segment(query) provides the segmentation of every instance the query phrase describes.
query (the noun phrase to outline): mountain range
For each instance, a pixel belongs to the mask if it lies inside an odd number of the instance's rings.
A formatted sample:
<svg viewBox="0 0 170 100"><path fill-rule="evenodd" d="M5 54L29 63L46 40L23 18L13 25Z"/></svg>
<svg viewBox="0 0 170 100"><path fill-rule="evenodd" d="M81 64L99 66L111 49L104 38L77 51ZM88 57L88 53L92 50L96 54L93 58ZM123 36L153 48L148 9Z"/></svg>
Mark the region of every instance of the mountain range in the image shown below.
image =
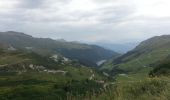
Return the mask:
<svg viewBox="0 0 170 100"><path fill-rule="evenodd" d="M126 100L170 100L170 77L170 66L170 35L157 36L146 40L142 42L133 49L128 52L124 54L120 54L103 48L99 46L85 44L77 42L68 42L62 39L58 40L54 40L47 38L36 38L26 34L17 32L10 31L8 32L0 32L0 100ZM96 64L101 65L98 68Z"/></svg>
<svg viewBox="0 0 170 100"><path fill-rule="evenodd" d="M98 62L102 60L106 60L112 57L117 57L119 54L113 51L105 49L99 46L95 45L90 45L81 43L73 42L69 42L62 40L55 40L48 38L36 38L26 34L18 32L10 31L6 32L0 32L0 40L1 46L6 47L7 47L10 49L19 49L23 50L32 51L39 54L44 55L61 55L65 57L73 60L77 60L82 64L83 64L87 66L91 66L96 67Z"/></svg>
<svg viewBox="0 0 170 100"><path fill-rule="evenodd" d="M97 43L93 43L91 44L95 44L105 48L111 50L115 51L121 54L123 54L135 48L139 43L135 42L129 43L117 43L103 42L95 42Z"/></svg>

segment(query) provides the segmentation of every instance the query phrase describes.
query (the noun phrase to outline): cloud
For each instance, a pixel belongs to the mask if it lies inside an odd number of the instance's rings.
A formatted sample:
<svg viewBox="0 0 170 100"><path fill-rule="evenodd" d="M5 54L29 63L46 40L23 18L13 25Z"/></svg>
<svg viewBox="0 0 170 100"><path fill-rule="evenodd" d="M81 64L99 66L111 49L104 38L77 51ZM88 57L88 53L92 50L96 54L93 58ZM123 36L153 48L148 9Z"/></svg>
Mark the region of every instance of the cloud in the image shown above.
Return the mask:
<svg viewBox="0 0 170 100"><path fill-rule="evenodd" d="M21 31L27 33L31 35L40 37L63 38L68 40L89 41L104 41L119 42L140 41L147 38L155 35L168 34L170 25L170 14L168 9L170 9L169 4L170 4L169 0L108 0L50 0L0 0L0 27L1 31L10 31L8 30Z"/></svg>

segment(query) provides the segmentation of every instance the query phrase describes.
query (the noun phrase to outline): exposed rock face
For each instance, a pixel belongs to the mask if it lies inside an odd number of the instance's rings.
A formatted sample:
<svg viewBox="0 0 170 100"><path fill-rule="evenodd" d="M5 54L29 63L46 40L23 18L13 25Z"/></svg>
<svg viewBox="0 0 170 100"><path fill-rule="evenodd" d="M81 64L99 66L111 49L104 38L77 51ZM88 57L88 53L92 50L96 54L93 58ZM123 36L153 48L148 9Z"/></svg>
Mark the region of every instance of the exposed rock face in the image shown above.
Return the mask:
<svg viewBox="0 0 170 100"><path fill-rule="evenodd" d="M4 65L0 65L0 71L3 72L19 72L23 71L21 72L34 71L42 71L47 68L43 67L45 66L30 64L14 64L10 65L6 64Z"/></svg>
<svg viewBox="0 0 170 100"><path fill-rule="evenodd" d="M62 73L64 76L67 72L68 71L58 70L46 70L48 69L44 70L45 72L54 74L58 73Z"/></svg>
<svg viewBox="0 0 170 100"><path fill-rule="evenodd" d="M32 48L34 47L25 47L25 49L30 50L34 49Z"/></svg>
<svg viewBox="0 0 170 100"><path fill-rule="evenodd" d="M11 46L7 49L10 51L14 51L17 50L17 49Z"/></svg>
<svg viewBox="0 0 170 100"><path fill-rule="evenodd" d="M64 57L60 55L55 54L50 57L50 58L54 60L55 62L59 62L60 61L64 64L66 62L72 61L68 58Z"/></svg>
<svg viewBox="0 0 170 100"><path fill-rule="evenodd" d="M30 65L23 64L22 66L21 64L11 65L6 64L4 65L0 65L0 72L15 72L19 74L21 74L25 72L32 71L43 72L55 74L60 73L64 75L68 72L67 71L59 70L50 70L45 68L44 66L40 65L28 64Z"/></svg>

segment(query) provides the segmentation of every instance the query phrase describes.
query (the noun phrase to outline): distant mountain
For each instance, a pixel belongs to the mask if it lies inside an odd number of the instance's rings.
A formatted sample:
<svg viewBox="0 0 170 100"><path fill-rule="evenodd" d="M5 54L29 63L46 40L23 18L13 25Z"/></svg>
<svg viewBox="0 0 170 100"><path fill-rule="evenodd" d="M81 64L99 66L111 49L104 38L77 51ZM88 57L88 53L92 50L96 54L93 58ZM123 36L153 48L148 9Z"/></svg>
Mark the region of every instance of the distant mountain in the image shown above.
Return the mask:
<svg viewBox="0 0 170 100"><path fill-rule="evenodd" d="M108 49L115 51L122 54L127 52L135 48L138 44L139 43L130 43L118 44L103 42L95 42L97 43L93 43L95 44L105 48Z"/></svg>
<svg viewBox="0 0 170 100"><path fill-rule="evenodd" d="M68 42L64 40L53 40L49 38L35 38L29 35L27 35L23 33L17 32L9 31L7 32L0 32L0 43L3 44L7 45L11 50L19 49L24 50L32 51L42 55L51 55L58 54L62 55L67 58L75 60L77 60L82 64L89 66L97 66L97 64L96 63L102 60L105 60L118 55L118 53L103 48L95 45L90 45L79 43L72 42Z"/></svg>
<svg viewBox="0 0 170 100"><path fill-rule="evenodd" d="M150 69L151 69L152 65L164 59L169 55L170 55L170 35L165 35L161 36L158 36L154 37L142 42L134 49L119 57L111 60L106 63L105 64L102 68L105 69L109 69L113 71L111 72L117 72L115 71L124 72L131 72L136 73L140 71L146 71Z"/></svg>

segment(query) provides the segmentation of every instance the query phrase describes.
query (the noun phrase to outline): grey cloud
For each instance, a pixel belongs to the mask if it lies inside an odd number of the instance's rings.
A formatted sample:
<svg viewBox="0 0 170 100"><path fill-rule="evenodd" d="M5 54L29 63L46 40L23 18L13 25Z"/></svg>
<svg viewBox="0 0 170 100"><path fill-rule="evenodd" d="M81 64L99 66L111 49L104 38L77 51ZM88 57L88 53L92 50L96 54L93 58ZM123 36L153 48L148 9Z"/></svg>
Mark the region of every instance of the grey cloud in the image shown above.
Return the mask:
<svg viewBox="0 0 170 100"><path fill-rule="evenodd" d="M37 8L43 5L44 4L44 0L20 0L19 4L18 5L19 8L27 8L32 9Z"/></svg>
<svg viewBox="0 0 170 100"><path fill-rule="evenodd" d="M73 0L18 0L19 2L18 7L21 8L33 9L43 7L43 8L46 7L50 7L51 5L52 4L57 2L60 3L68 3L72 1Z"/></svg>
<svg viewBox="0 0 170 100"><path fill-rule="evenodd" d="M16 31L21 31L29 34L35 36L41 37L62 38L69 40L89 41L93 41L108 40L113 42L141 40L154 35L166 34L170 31L169 27L170 27L170 17L162 18L164 17L157 18L145 16L135 16L136 10L135 6L125 4L104 6L108 2L112 3L116 2L120 2L122 0L108 0L106 3L106 0L93 0L96 5L98 6L97 9L90 11L75 11L67 12L67 9L64 9L64 13L60 8L67 6L72 0L17 0L21 2L13 9L13 10L1 13L0 14L0 24L1 22L0 29L3 31L13 30ZM96 23L92 23L93 21L97 21ZM55 4L52 6L50 5Z"/></svg>
<svg viewBox="0 0 170 100"><path fill-rule="evenodd" d="M108 1L104 0L93 0L94 2L99 3L106 3L111 2L112 3L120 1L121 0L106 0ZM125 0L121 1L123 2Z"/></svg>
<svg viewBox="0 0 170 100"><path fill-rule="evenodd" d="M134 13L136 11L133 10L134 8L126 6L119 6L117 7L111 7L104 9L102 15L101 14L102 17L100 19L102 22L108 24L113 23L117 23L118 21L118 23L126 19Z"/></svg>

